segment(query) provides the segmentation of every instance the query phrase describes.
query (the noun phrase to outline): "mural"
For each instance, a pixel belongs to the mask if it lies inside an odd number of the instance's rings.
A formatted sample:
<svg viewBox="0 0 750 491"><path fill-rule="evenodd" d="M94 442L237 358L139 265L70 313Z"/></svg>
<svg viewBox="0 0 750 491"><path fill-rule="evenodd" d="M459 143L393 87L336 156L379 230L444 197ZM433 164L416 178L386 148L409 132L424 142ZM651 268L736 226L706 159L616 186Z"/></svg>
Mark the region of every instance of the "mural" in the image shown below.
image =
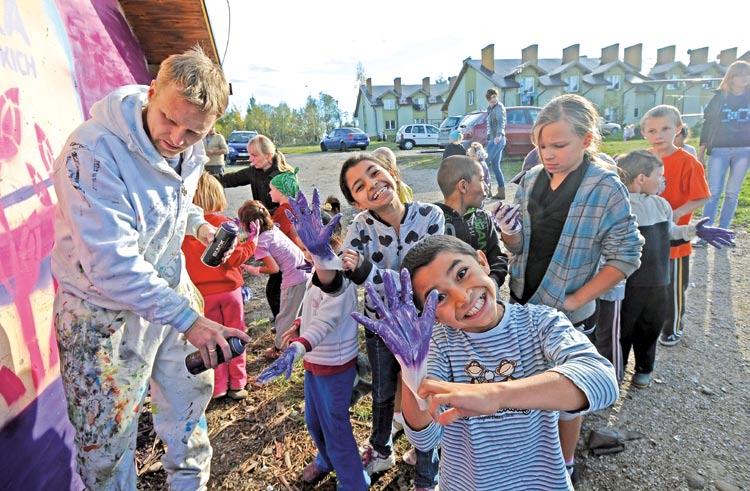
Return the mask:
<svg viewBox="0 0 750 491"><path fill-rule="evenodd" d="M0 0L0 259L0 463L0 489L80 489L81 485L73 469L72 430L67 420L66 408L59 377L58 355L51 315L54 287L50 271L50 254L54 241L53 223L56 200L51 178L52 162L72 130L86 117L92 104L118 85L150 82L143 52L122 15L115 0Z"/></svg>

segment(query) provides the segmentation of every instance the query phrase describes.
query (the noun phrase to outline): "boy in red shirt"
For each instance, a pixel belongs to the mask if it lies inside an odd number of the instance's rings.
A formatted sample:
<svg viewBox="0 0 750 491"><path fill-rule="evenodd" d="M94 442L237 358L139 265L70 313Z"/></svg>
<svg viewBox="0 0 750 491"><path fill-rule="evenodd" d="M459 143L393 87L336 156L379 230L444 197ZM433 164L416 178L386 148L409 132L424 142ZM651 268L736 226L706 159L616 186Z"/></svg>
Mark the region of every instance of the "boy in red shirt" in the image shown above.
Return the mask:
<svg viewBox="0 0 750 491"><path fill-rule="evenodd" d="M675 107L667 105L659 105L648 111L641 120L641 129L644 136L651 146L649 150L664 161L664 176L666 184L661 196L667 200L673 209L673 218L677 225L685 225L690 223L693 211L703 206L708 201L710 194L702 164L692 155L674 145L674 138L684 125L679 112ZM660 345L673 346L679 342L683 334L682 318L684 313L684 297L689 281L689 257L692 251L690 242L670 248L670 303L659 340Z"/></svg>
<svg viewBox="0 0 750 491"><path fill-rule="evenodd" d="M221 324L245 331L244 314L244 305L241 291L244 281L240 267L245 262L254 254L257 243L257 236L238 244L228 259L217 267L208 267L200 260L207 247L192 236L186 236L181 247L186 260L186 269L191 279L204 298L206 317ZM214 369L214 399L226 396L236 400L244 399L247 395L245 388L247 382L246 357L244 353L218 366ZM224 211L227 206L223 188L217 179L205 171L199 180L193 202L204 210L206 220L213 225L218 227L223 223L232 219L218 213Z"/></svg>

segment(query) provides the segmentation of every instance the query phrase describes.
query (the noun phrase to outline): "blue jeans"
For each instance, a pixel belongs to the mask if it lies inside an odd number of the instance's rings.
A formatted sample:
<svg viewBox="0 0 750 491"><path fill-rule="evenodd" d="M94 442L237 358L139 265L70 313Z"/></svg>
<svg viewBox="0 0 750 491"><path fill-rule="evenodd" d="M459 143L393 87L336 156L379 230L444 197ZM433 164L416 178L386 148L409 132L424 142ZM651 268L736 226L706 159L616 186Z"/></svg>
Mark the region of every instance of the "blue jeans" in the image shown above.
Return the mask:
<svg viewBox="0 0 750 491"><path fill-rule="evenodd" d="M305 370L304 390L305 396L305 419L308 430L318 450L315 462L319 469L325 471L335 470L339 489L352 490L366 490L370 484L370 479L363 466L354 437L348 410L357 367L353 366L343 372L334 375L320 376Z"/></svg>
<svg viewBox="0 0 750 491"><path fill-rule="evenodd" d="M370 444L379 453L386 456L392 454L392 441L391 436L397 380L399 376L400 368L396 359L380 337L365 329L366 345L367 351L372 370L372 434L370 438ZM415 487L433 487L437 482L439 462L436 449L426 452L416 451Z"/></svg>
<svg viewBox="0 0 750 491"><path fill-rule="evenodd" d="M504 176L502 172L500 164L502 159L502 155L506 142L504 135L501 139L500 143L494 143L494 140L488 140L487 148L488 160L491 169L495 176L499 188L505 188L505 183Z"/></svg>
<svg viewBox="0 0 750 491"><path fill-rule="evenodd" d="M704 208L704 216L709 218L709 224L713 224L719 207L719 201L724 191L724 200L718 225L723 228L728 228L734 217L738 202L738 198L744 179L750 165L750 147L739 147L737 148L712 148L708 163L708 180L711 197ZM727 180L727 172L729 175Z"/></svg>

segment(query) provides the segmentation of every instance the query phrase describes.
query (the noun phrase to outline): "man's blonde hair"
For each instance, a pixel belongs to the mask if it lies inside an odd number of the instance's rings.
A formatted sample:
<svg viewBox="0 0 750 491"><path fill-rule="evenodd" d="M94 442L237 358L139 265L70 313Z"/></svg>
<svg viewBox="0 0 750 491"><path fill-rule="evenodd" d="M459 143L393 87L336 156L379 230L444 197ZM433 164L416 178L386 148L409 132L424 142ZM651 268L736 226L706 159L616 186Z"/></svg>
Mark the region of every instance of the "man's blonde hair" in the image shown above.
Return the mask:
<svg viewBox="0 0 750 491"><path fill-rule="evenodd" d="M227 208L228 204L224 194L224 189L220 182L212 175L205 171L199 179L193 201L194 204L202 208L206 213L223 211Z"/></svg>
<svg viewBox="0 0 750 491"><path fill-rule="evenodd" d="M173 84L180 91L183 98L203 111L221 116L228 106L229 86L224 75L222 68L205 55L201 47L197 45L181 54L171 55L161 63L157 77L157 85Z"/></svg>
<svg viewBox="0 0 750 491"><path fill-rule="evenodd" d="M642 130L645 129L645 124L648 119L657 118L665 118L674 124L678 128L684 125L679 111L676 107L669 105L661 104L663 105L658 105L652 108L645 113L640 122L640 126Z"/></svg>

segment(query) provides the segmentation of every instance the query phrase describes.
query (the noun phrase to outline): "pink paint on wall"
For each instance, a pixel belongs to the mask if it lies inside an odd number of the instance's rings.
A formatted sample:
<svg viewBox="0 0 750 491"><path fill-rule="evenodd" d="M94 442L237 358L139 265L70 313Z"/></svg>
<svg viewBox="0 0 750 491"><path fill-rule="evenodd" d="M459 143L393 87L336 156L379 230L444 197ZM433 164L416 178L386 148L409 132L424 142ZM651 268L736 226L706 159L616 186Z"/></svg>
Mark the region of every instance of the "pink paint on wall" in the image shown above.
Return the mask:
<svg viewBox="0 0 750 491"><path fill-rule="evenodd" d="M142 50L119 11L117 4L114 0L73 1L67 0L55 0L69 39L73 57L75 77L84 114L88 119L91 106L114 88L124 85L137 83L146 84L150 82L151 78L146 66Z"/></svg>

